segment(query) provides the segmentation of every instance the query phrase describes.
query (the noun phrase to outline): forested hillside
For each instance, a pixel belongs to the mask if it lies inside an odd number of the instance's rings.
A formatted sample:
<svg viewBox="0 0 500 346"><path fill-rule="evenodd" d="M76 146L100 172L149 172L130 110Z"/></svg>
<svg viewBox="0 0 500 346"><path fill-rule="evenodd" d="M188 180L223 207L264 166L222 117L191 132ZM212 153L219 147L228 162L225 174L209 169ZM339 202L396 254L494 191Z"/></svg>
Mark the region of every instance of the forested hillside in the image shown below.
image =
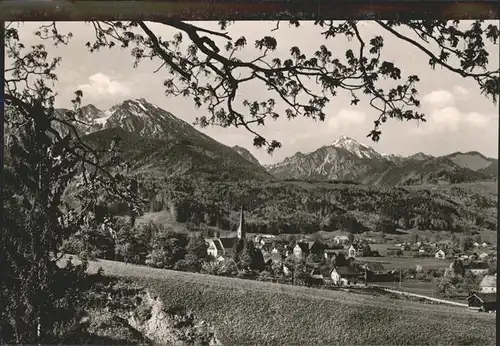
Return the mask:
<svg viewBox="0 0 500 346"><path fill-rule="evenodd" d="M496 230L495 210L497 205L496 195L465 187L451 186L444 188L420 188L400 187L385 189L354 184L329 182L275 181L262 182L258 181L242 181L238 182L177 179L171 179L163 182L154 182L145 179L142 190L149 203L149 211L169 210L175 220L181 222L189 222L195 225L210 225L229 230L237 225L236 214L242 204L245 208L248 231L277 234L282 233L312 233L320 230L329 231L344 229L357 233L369 230L378 230L390 233L398 228L405 229L413 228L457 232L475 232L485 229Z"/></svg>

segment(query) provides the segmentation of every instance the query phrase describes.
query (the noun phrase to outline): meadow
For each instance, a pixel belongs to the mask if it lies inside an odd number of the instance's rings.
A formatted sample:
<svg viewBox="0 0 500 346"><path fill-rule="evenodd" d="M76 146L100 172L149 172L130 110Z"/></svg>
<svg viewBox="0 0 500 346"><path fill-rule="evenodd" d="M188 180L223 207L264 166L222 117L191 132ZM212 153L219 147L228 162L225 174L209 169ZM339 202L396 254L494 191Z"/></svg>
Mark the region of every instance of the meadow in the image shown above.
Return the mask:
<svg viewBox="0 0 500 346"><path fill-rule="evenodd" d="M440 260L430 257L424 257L418 258L406 256L402 256L400 257L362 257L356 258L360 261L369 262L377 262L382 263L385 269L408 269L412 268L415 269L417 265L421 265L423 269L443 269L448 268L451 262L450 260Z"/></svg>
<svg viewBox="0 0 500 346"><path fill-rule="evenodd" d="M276 284L199 274L156 269L110 261L100 260L89 264L89 272L96 272L101 266L105 275L127 278L131 285L144 286L163 300L167 307L181 307L216 327L218 338L225 344L271 344L275 345L340 344L457 345L472 344L495 345L495 316L490 314L479 314L460 307L427 304L386 297Z"/></svg>

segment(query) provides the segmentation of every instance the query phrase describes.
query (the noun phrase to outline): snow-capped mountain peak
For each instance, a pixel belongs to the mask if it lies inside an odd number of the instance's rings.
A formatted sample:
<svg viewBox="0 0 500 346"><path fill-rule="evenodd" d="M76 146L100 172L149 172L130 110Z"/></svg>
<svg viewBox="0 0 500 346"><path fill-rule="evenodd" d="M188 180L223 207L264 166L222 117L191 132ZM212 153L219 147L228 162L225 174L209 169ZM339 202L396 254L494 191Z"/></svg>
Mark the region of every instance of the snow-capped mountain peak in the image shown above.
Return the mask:
<svg viewBox="0 0 500 346"><path fill-rule="evenodd" d="M143 98L136 99L128 99L106 110L101 110L91 104L81 107L78 116L79 123L77 125L78 132L83 135L106 129L119 127L129 132L135 133L145 137L159 139L171 139L183 137L191 137L193 130L189 124L184 121L179 119L169 112L149 102ZM67 110L61 109L55 110L62 115Z"/></svg>
<svg viewBox="0 0 500 346"><path fill-rule="evenodd" d="M341 148L347 151L360 158L373 158L382 156L372 148L362 144L351 138L346 136L341 136L331 145L336 148Z"/></svg>

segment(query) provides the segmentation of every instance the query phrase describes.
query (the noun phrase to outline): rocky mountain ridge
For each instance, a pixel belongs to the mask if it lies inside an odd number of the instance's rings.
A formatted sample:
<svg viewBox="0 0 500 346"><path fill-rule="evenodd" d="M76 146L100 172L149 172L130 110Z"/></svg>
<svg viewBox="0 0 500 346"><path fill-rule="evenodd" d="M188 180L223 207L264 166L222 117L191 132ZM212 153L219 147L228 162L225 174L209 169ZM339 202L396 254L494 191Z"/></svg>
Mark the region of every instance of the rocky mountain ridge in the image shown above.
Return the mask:
<svg viewBox="0 0 500 346"><path fill-rule="evenodd" d="M436 184L478 181L495 179L498 169L497 159L488 158L476 151L464 153L458 152L443 156L436 157L420 152L407 157L393 154L381 154L372 148L346 136L342 136L331 144L306 154L299 152L292 156L286 158L281 162L265 166L270 173L279 178L286 179L335 180L351 180L361 183L390 186L401 185Z"/></svg>

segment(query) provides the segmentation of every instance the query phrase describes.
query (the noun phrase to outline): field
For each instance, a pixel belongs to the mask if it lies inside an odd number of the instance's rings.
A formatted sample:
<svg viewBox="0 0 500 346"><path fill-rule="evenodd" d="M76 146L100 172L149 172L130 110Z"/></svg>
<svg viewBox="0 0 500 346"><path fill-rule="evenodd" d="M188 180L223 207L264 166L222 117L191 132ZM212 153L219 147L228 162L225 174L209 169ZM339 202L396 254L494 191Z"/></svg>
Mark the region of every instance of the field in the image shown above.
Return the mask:
<svg viewBox="0 0 500 346"><path fill-rule="evenodd" d="M401 256L403 257L362 257L356 258L360 261L373 262L381 262L386 269L406 269L415 268L417 264L422 266L424 270L425 269L441 269L448 268L451 262L452 261L446 260L440 260L433 258L426 257L422 258L407 257Z"/></svg>
<svg viewBox="0 0 500 346"><path fill-rule="evenodd" d="M196 316L215 326L219 337L223 344L274 344L278 345L347 344L392 344L405 345L472 344L495 345L495 316L490 314L480 314L458 307L424 304L381 296L375 296L284 285L157 269L109 261L100 260L89 265L89 272L95 272L102 266L105 275L128 277L137 285L145 285L162 299L167 306L181 306L193 312Z"/></svg>

